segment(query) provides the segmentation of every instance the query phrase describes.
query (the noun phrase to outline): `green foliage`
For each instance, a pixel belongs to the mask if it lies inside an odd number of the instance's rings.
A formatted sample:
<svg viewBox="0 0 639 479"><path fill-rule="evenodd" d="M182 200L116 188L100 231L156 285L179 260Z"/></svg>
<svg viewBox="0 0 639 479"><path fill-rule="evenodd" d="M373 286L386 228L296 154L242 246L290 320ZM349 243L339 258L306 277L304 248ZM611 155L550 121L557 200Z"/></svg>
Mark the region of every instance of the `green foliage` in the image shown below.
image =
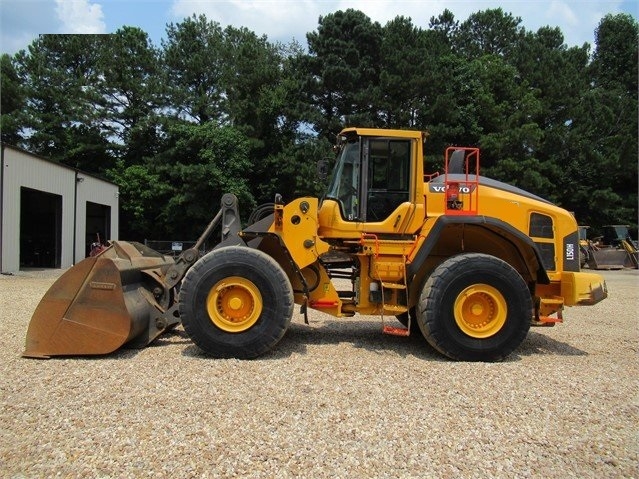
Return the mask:
<svg viewBox="0 0 639 479"><path fill-rule="evenodd" d="M461 55L467 58L475 58L485 55L494 55L508 58L518 43L524 29L520 26L521 18L512 16L512 14L504 12L500 7L496 9L489 9L471 14L459 27L454 33L453 41L456 49Z"/></svg>
<svg viewBox="0 0 639 479"><path fill-rule="evenodd" d="M262 180L257 186L259 203L272 202L275 193L281 193L285 201L289 201L297 197L306 196L321 197L326 188L326 181L319 178L317 174L317 165L320 160L332 159L334 156L330 142L324 138L316 137L309 137L302 141L290 144L281 152L265 159L265 170L272 173L261 176Z"/></svg>
<svg viewBox="0 0 639 479"><path fill-rule="evenodd" d="M195 15L179 24L168 24L166 32L168 40L162 42L163 52L163 63L167 85L167 108L171 109L178 117L196 121L201 124L211 121L220 123L224 120L226 104L222 79L224 73L223 62L223 34L219 23L208 21L204 15L197 17Z"/></svg>
<svg viewBox="0 0 639 479"><path fill-rule="evenodd" d="M249 212L256 205L245 174L252 166L248 158L249 142L242 133L231 127L218 127L210 123L199 125L179 121L167 124L161 153L140 164L127 166L123 160L119 161L117 167L108 171L109 179L119 185L123 217L123 226L127 238L141 240L148 238L169 237L181 239L197 238L219 207L223 193L234 193L238 198L243 212Z"/></svg>
<svg viewBox="0 0 639 479"><path fill-rule="evenodd" d="M127 165L139 163L142 158L153 153L157 139L157 127L159 110L162 104L159 57L159 52L153 47L147 34L138 28L124 27L107 37L101 37L101 46L98 59L99 77L96 86L94 108L100 112L101 128L105 135L110 141L116 157L124 159Z"/></svg>
<svg viewBox="0 0 639 479"><path fill-rule="evenodd" d="M379 76L380 62L379 55L382 38L382 27L360 11L349 9L320 17L317 31L306 34L310 53L306 61L308 80L308 100L317 110L315 129L321 136L329 137L338 133L345 124L351 125L370 126L375 125L378 113L374 101L379 94Z"/></svg>
<svg viewBox="0 0 639 479"><path fill-rule="evenodd" d="M228 109L230 123L239 128L243 128L250 137L264 141L268 137L273 121L278 115L279 98L275 90L280 80L280 69L281 59L278 49L267 41L266 37L259 37L253 32L245 28L227 27L224 32L224 46L225 66L224 70L225 90L229 105Z"/></svg>
<svg viewBox="0 0 639 479"><path fill-rule="evenodd" d="M18 144L21 137L19 133L20 125L17 116L23 107L25 100L19 77L14 65L9 55L3 54L0 58L0 83L1 87L0 94L0 125L1 141L10 144Z"/></svg>
<svg viewBox="0 0 639 479"><path fill-rule="evenodd" d="M602 19L595 33L596 47L590 69L591 73L590 82L593 86L583 92L574 108L570 134L573 144L569 144L572 160L576 165L571 169L578 180L576 184L584 190L583 203L575 204L575 210L580 210L583 218L595 227L604 224L628 224L637 227L637 194L638 188L637 173L638 143L637 139L638 125L638 92L637 61L639 50L639 24L629 15L608 15ZM575 180L569 177L564 180L564 185ZM569 202L573 199L568 196L565 200Z"/></svg>
<svg viewBox="0 0 639 479"><path fill-rule="evenodd" d="M381 45L381 64L385 66L380 71L380 107L383 112L382 116L385 126L392 127L416 127L418 120L418 114L420 107L428 100L425 96L428 90L428 71L429 51L425 35L406 18L398 16L395 20L391 21L384 27Z"/></svg>
<svg viewBox="0 0 639 479"><path fill-rule="evenodd" d="M638 25L636 20L627 14L608 15L602 19L595 33L595 41L597 48L594 54L592 66L594 72L597 85L606 88L620 89L637 98L638 61L637 50L637 39Z"/></svg>
<svg viewBox="0 0 639 479"><path fill-rule="evenodd" d="M153 238L155 234L163 229L158 223L160 207L165 198L169 196L172 190L171 186L161 180L160 174L156 173L150 165L140 164L126 166L124 160L118 160L115 167L106 171L106 177L119 186L120 202L120 210L121 236L127 239L142 241L147 238Z"/></svg>
<svg viewBox="0 0 639 479"><path fill-rule="evenodd" d="M247 208L255 207L255 201L245 174L252 166L248 156L249 150L249 141L240 131L232 127L216 127L211 123L200 125L177 123L169 127L164 152L155 158L156 167L174 188L166 206L164 215L167 220L181 214L187 222L192 219L206 220L212 217L211 213L215 212L224 193L232 193L236 195L241 205Z"/></svg>
<svg viewBox="0 0 639 479"><path fill-rule="evenodd" d="M25 102L24 109L14 117L20 126L21 140L19 145L72 166L90 171L101 171L112 162L100 126L100 114L91 106L99 74L97 65L101 39L99 35L42 35L30 45L28 53L23 50L14 56L15 67L23 90Z"/></svg>

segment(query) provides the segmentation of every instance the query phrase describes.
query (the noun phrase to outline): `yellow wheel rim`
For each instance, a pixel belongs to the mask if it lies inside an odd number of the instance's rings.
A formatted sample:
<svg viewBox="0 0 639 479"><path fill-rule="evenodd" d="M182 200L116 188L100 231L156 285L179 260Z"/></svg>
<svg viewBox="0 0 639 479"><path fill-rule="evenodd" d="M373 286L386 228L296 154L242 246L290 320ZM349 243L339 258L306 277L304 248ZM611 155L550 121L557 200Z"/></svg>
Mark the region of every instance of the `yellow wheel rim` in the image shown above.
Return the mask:
<svg viewBox="0 0 639 479"><path fill-rule="evenodd" d="M454 314L455 320L459 328L467 335L473 338L487 338L499 332L505 324L507 315L507 304L502 294L495 288L486 284L475 284L464 289L458 296L454 305Z"/></svg>
<svg viewBox="0 0 639 479"><path fill-rule="evenodd" d="M257 287L251 281L241 277L233 276L224 279L216 283L211 289L207 297L206 306L209 317L215 326L227 332L236 333L248 330L258 321L262 311L262 297Z"/></svg>

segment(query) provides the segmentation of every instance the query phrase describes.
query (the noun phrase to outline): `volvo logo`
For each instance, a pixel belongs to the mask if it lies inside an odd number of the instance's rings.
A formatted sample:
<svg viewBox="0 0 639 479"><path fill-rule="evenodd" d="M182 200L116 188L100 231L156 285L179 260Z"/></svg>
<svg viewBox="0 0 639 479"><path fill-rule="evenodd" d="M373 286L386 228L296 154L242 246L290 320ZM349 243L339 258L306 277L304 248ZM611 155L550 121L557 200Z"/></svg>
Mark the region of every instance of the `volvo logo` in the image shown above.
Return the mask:
<svg viewBox="0 0 639 479"><path fill-rule="evenodd" d="M443 184L434 185L429 183L429 191L433 193L443 193L447 190L447 186ZM459 193L466 194L472 193L475 189L475 185L469 185L457 184Z"/></svg>

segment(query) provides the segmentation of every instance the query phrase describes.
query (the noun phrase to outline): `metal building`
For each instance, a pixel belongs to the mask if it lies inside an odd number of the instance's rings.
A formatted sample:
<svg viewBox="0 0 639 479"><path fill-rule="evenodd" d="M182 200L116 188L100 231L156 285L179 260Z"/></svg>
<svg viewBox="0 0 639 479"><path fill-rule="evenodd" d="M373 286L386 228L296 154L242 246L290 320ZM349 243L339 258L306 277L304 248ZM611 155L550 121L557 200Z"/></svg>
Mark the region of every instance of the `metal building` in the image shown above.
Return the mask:
<svg viewBox="0 0 639 479"><path fill-rule="evenodd" d="M37 156L10 145L1 145L0 194L0 271L6 273L28 268L67 268L86 257L99 233L101 241L118 239L118 187L114 184L83 172Z"/></svg>

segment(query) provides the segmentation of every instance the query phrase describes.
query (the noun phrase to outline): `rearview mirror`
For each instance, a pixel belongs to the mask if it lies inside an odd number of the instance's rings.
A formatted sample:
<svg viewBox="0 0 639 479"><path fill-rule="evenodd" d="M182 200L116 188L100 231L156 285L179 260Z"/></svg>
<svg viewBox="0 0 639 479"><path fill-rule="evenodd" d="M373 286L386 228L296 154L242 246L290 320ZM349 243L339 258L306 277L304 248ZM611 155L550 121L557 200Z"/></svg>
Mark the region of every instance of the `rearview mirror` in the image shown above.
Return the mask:
<svg viewBox="0 0 639 479"><path fill-rule="evenodd" d="M319 160L317 163L317 173L318 177L322 180L324 180L327 178L328 174L329 165L328 160L324 159L323 160Z"/></svg>

